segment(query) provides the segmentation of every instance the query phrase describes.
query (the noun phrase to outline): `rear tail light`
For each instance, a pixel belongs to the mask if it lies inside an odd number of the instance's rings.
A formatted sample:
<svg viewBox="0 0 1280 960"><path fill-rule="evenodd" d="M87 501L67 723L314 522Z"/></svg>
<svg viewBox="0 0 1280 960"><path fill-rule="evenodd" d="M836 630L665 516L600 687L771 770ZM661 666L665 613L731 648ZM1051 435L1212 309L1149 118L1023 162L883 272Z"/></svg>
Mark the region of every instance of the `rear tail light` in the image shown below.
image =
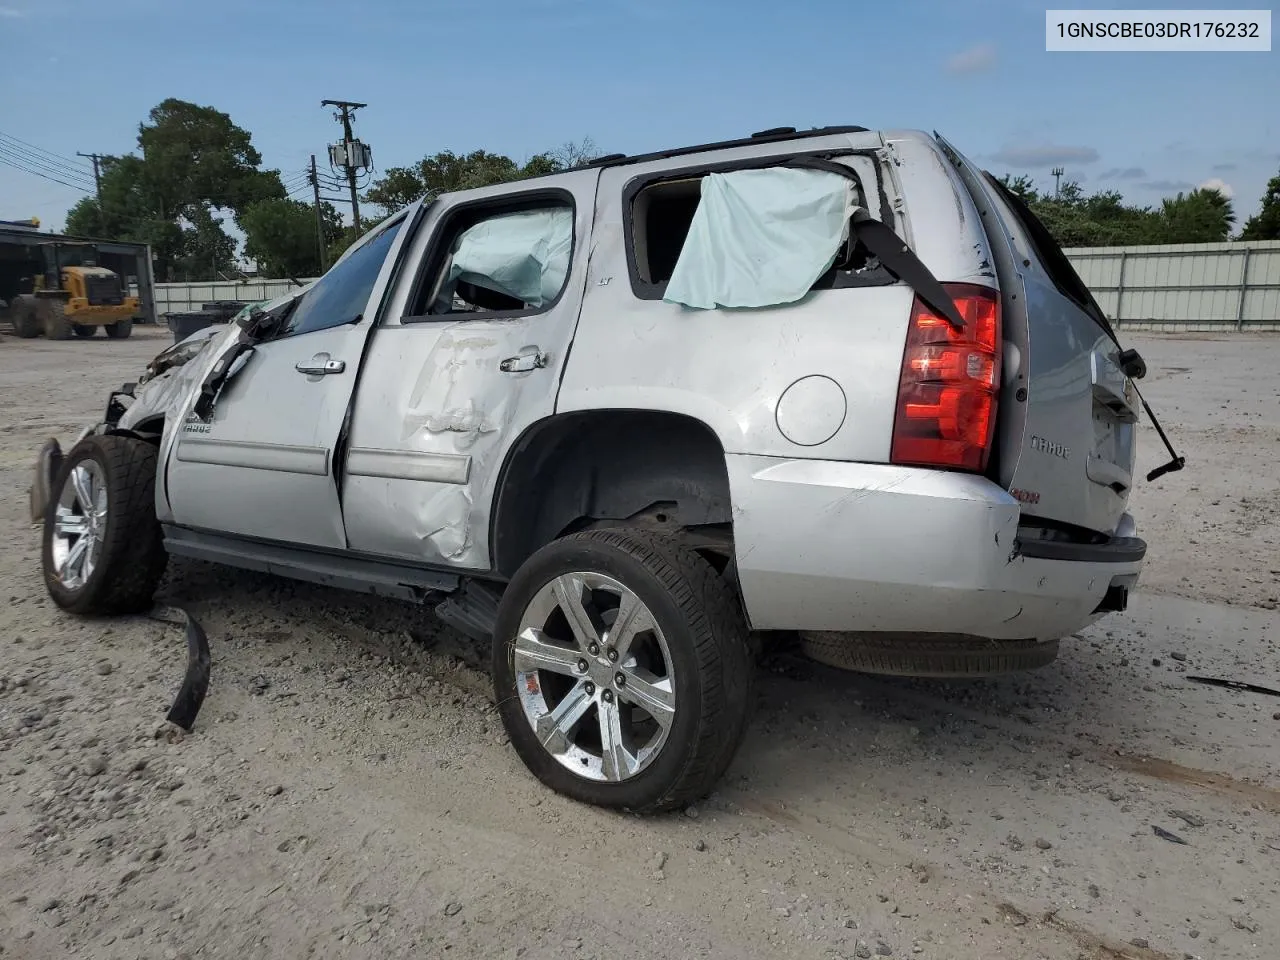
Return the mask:
<svg viewBox="0 0 1280 960"><path fill-rule="evenodd" d="M890 458L894 464L925 466L982 472L987 466L993 438L1000 373L1002 341L999 293L977 285L945 284L966 324L958 331L944 318L936 314L918 298L914 299L900 378Z"/></svg>

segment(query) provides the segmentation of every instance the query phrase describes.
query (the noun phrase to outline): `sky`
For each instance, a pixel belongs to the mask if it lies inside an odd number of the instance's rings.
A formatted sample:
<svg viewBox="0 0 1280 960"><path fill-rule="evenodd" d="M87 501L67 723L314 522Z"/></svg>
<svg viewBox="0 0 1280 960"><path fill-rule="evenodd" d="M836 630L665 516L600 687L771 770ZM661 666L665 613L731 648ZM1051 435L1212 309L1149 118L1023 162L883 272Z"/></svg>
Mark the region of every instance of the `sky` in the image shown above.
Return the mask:
<svg viewBox="0 0 1280 960"><path fill-rule="evenodd" d="M138 123L167 96L216 107L251 132L265 163L296 183L312 152L320 157L341 132L324 98L363 101L355 133L372 147L376 170L411 164L426 154L482 148L521 159L588 136L602 152L631 153L737 137L770 127L857 124L876 129L913 128L936 131L995 173L1027 174L1049 189L1055 165L1090 192L1114 188L1141 205L1210 182L1232 195L1240 224L1256 209L1268 179L1280 169L1280 53L1046 53L1045 6L1016 0L896 0L884 3L812 0L371 0L355 4L330 0L109 0L0 0L0 134L62 158L81 185L93 179L77 152L119 154L135 149ZM0 164L0 220L36 217L55 230L83 192ZM1195 8L1235 8L1199 0Z"/></svg>

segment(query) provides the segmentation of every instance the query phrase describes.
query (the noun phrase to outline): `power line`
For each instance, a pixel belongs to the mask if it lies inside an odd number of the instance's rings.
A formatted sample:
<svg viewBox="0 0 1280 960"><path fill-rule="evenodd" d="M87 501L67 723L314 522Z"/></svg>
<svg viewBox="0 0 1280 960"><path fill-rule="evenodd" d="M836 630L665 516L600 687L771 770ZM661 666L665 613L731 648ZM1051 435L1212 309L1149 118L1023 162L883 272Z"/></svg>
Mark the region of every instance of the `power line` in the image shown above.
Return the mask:
<svg viewBox="0 0 1280 960"><path fill-rule="evenodd" d="M87 187L74 184L42 172L19 165L6 158L4 154L0 153L0 163L18 170L22 172L34 175L42 178L80 191L86 194L92 193L91 189Z"/></svg>
<svg viewBox="0 0 1280 960"><path fill-rule="evenodd" d="M39 147L11 135L0 132L0 140L9 141L11 147L24 153L33 155L33 159L45 166L51 166L64 169L69 173L87 178L89 170L87 165Z"/></svg>
<svg viewBox="0 0 1280 960"><path fill-rule="evenodd" d="M61 169L45 163L21 150L13 147L0 140L0 152L15 164L37 173L46 174L59 179L75 181L75 185L82 185L87 189L90 181L88 177Z"/></svg>

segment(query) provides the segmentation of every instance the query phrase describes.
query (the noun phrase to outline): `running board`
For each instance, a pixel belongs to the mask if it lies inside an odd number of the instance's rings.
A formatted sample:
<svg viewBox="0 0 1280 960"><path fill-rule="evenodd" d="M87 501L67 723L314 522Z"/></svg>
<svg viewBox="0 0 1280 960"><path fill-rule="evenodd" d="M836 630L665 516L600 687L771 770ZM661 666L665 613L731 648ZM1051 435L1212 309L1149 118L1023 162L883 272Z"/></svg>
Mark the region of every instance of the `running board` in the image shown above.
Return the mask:
<svg viewBox="0 0 1280 960"><path fill-rule="evenodd" d="M457 575L346 554L329 553L190 530L166 525L163 529L165 548L169 554L281 576L357 592L421 603L440 593L450 593L458 589L460 579Z"/></svg>
<svg viewBox="0 0 1280 960"><path fill-rule="evenodd" d="M491 641L495 626L501 592L497 585L468 579L459 590L453 593L435 607L434 612L439 619L471 639L486 643Z"/></svg>

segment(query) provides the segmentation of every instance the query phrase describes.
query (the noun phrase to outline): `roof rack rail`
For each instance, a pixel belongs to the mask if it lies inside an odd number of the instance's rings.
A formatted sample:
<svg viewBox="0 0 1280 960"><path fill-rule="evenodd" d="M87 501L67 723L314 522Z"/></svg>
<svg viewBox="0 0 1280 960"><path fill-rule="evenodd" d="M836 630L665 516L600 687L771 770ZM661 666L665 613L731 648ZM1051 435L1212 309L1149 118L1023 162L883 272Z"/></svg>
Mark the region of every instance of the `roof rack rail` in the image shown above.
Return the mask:
<svg viewBox="0 0 1280 960"><path fill-rule="evenodd" d="M751 137L695 145L630 156L622 154L610 154L581 165L574 169L586 169L628 165L699 153L794 139L868 132L868 127L846 125L818 127L800 131L793 127L778 127L752 134Z"/></svg>

